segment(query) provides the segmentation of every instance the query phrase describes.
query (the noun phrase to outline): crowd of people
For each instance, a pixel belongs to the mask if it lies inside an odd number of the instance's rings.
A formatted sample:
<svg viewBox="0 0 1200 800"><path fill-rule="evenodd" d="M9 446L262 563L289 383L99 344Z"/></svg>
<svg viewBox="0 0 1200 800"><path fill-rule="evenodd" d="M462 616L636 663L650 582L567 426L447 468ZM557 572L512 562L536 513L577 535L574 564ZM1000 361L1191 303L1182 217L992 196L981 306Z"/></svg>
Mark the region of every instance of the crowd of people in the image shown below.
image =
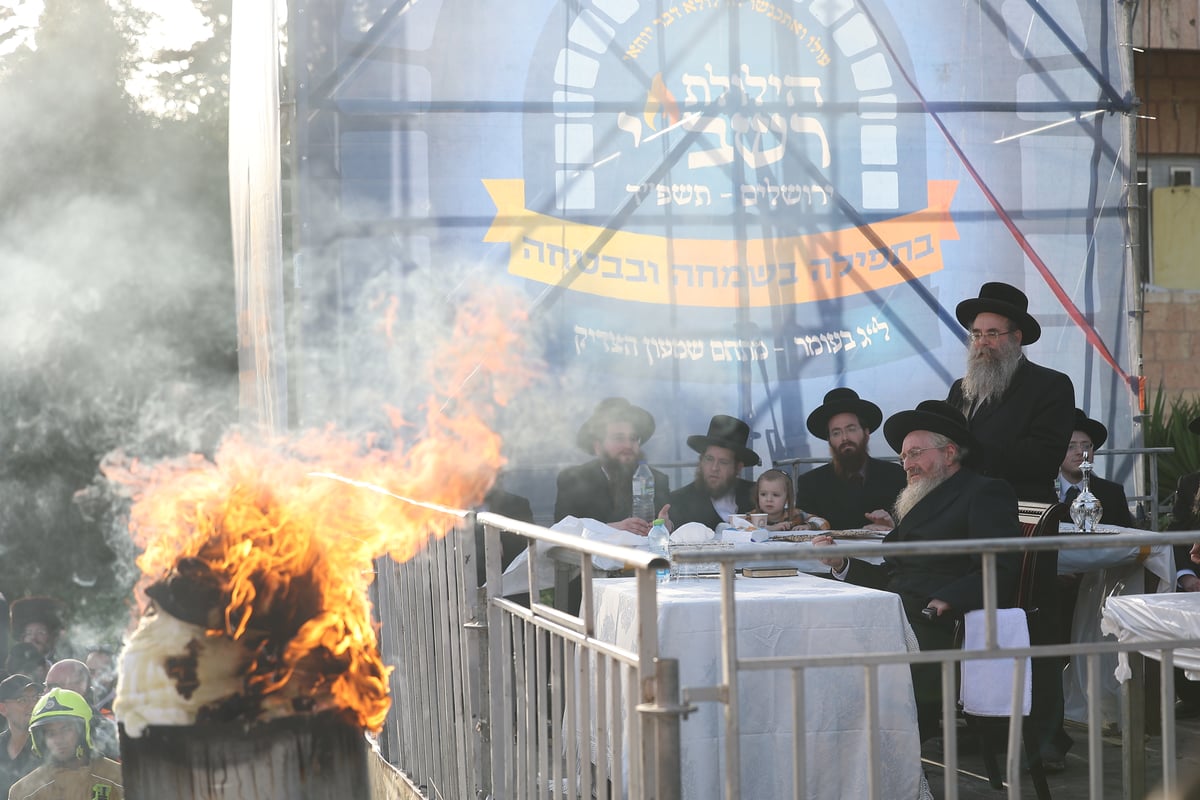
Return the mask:
<svg viewBox="0 0 1200 800"><path fill-rule="evenodd" d="M86 648L81 659L62 657L63 604L55 598L40 596L24 597L9 604L0 597L11 641L0 642L0 650L7 651L0 688L0 715L5 729L0 733L0 796L16 800L35 798L39 800L121 800L124 795L121 777L119 739L111 708L116 684L116 667L113 649L99 645Z"/></svg>
<svg viewBox="0 0 1200 800"><path fill-rule="evenodd" d="M885 419L880 407L848 387L833 388L807 417L808 432L827 443L831 462L796 476L770 468L755 483L741 476L762 462L750 443L750 425L734 416L714 415L705 434L689 435L685 444L699 455L692 482L670 491L667 476L655 470L655 508L671 529L695 521L713 529L736 513L768 513L771 529L869 529L886 532L886 543L1019 536L1018 501L1070 503L1080 491L1083 464L1107 440L1107 428L1076 406L1074 387L1068 375L1032 362L1022 349L1038 341L1042 332L1023 292L1007 283L990 282L955 308L968 340L965 372L943 399L930 399ZM656 427L652 414L621 397L602 400L580 429L576 444L592 459L558 473L555 521L571 516L594 519L625 531L645 536L650 523L632 513L631 478ZM821 552L833 578L897 592L923 650L951 647L954 622L983 604L980 558L965 556L885 559L880 565ZM1065 730L1060 660L1036 659L1033 671L1051 676L1039 681L1028 729L1046 772L1062 771L1072 741ZM941 682L936 664L913 670L922 739L939 736ZM1103 504L1103 523L1133 526L1124 487L1093 474L1088 487ZM1172 528L1190 530L1200 527L1200 475L1181 479ZM1196 569L1200 547L1177 551L1179 590L1200 591ZM1020 569L1016 556L997 558L998 598L1011 597ZM1180 679L1178 715L1200 712L1195 683ZM870 455L870 436L881 428L888 444L900 457L900 464ZM833 537L817 535L813 545L832 549ZM1061 594L1070 594L1069 577Z"/></svg>

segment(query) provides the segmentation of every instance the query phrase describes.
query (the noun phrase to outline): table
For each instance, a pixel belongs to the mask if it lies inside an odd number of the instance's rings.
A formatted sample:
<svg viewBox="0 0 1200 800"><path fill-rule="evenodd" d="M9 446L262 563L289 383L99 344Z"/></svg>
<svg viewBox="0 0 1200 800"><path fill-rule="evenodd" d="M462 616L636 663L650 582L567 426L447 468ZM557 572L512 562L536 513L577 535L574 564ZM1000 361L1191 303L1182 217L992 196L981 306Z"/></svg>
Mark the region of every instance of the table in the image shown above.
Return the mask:
<svg viewBox="0 0 1200 800"><path fill-rule="evenodd" d="M1200 593L1188 592L1111 597L1106 600L1102 614L1102 628L1105 633L1115 635L1120 642L1132 642L1177 639L1200 639ZM1190 680L1200 680L1200 648L1192 647L1174 651L1175 665L1183 670ZM1143 651L1143 655L1156 659L1160 657L1158 651ZM1121 680L1128 676L1127 666L1121 673Z"/></svg>
<svg viewBox="0 0 1200 800"><path fill-rule="evenodd" d="M736 579L739 657L898 652L917 648L898 596L804 574L792 577ZM806 744L808 756L807 798L867 797L867 734L862 669L850 667L809 670L806 674ZM740 677L742 798L791 798L793 753L791 673L785 671L755 672ZM711 686L720 682L720 582L712 578L685 578L659 587L658 620L661 656L679 659L681 687ZM920 744L909 667L900 665L880 668L880 756L883 760L883 798L918 798L921 794ZM724 781L723 706L703 702L681 725L683 797L692 800L721 797ZM632 579L595 580L597 636L608 642L636 650L637 614L636 588Z"/></svg>
<svg viewBox="0 0 1200 800"><path fill-rule="evenodd" d="M1173 549L1170 545L1156 545L1145 549L1119 544L1121 535L1127 533L1146 534L1144 530L1102 524L1097 532L1113 534L1115 546L1110 548L1067 550L1059 551L1058 574L1082 573L1071 629L1072 643L1102 641L1101 610L1106 598L1113 595L1139 594L1146 590L1162 592L1172 591L1175 581ZM1086 656L1072 656L1064 673L1064 706L1066 719L1087 724ZM1116 654L1101 655L1101 701L1102 725L1120 727L1120 684L1114 676L1118 660ZM1156 579L1153 586L1146 588L1144 580L1147 571ZM1063 524L1059 533L1075 533L1075 525Z"/></svg>

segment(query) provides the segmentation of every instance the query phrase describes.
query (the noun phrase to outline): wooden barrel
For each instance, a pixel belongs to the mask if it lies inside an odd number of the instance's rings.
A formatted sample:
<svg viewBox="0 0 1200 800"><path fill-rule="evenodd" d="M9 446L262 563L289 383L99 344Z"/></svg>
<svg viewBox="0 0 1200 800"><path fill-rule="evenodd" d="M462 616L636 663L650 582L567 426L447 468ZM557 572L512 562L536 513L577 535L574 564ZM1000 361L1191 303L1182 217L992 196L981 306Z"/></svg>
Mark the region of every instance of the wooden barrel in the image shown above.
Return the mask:
<svg viewBox="0 0 1200 800"><path fill-rule="evenodd" d="M121 730L122 769L125 795L128 800L267 800L330 800L355 800L369 797L368 746L363 731L331 712L280 718L252 725L223 723L186 726L150 726L140 738L130 738Z"/></svg>

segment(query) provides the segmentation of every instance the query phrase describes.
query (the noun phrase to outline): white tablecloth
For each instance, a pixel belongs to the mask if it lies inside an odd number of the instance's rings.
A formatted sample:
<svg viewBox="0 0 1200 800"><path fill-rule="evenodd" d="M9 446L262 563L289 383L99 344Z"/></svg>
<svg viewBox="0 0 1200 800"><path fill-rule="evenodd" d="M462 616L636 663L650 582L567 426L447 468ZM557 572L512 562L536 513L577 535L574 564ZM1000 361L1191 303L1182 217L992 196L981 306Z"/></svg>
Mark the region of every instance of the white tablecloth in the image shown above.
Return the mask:
<svg viewBox="0 0 1200 800"><path fill-rule="evenodd" d="M1110 548L1063 550L1059 553L1058 574L1082 573L1072 624L1072 642L1096 642L1102 639L1101 610L1106 598L1115 595L1140 594L1146 590L1168 592L1173 589L1175 581L1173 549L1170 545L1156 545L1145 549L1118 544L1122 533L1145 534L1144 530L1105 525L1097 532L1113 534L1115 546ZM1076 656L1071 659L1064 673L1064 701L1066 719L1087 723L1086 656ZM1102 725L1120 726L1119 683L1114 675L1117 665L1117 654L1101 655L1101 679L1103 693L1101 697ZM1157 578L1155 586L1145 587L1144 570ZM1072 533L1076 528L1072 525L1062 525L1061 533Z"/></svg>
<svg viewBox="0 0 1200 800"><path fill-rule="evenodd" d="M737 578L738 649L741 657L904 651L915 644L898 596L807 575L783 578ZM867 732L862 669L850 667L806 672L806 742L808 758L807 798L850 798L867 796ZM791 798L793 753L791 675L785 671L753 672L740 678L742 798ZM658 614L661 656L679 658L681 687L711 686L720 682L720 584L716 579L686 578L660 587ZM917 798L921 792L920 745L908 666L889 666L880 670L880 718L883 798ZM723 706L703 702L681 725L683 796L689 800L721 797L724 784ZM596 580L597 637L636 650L636 588L630 579Z"/></svg>

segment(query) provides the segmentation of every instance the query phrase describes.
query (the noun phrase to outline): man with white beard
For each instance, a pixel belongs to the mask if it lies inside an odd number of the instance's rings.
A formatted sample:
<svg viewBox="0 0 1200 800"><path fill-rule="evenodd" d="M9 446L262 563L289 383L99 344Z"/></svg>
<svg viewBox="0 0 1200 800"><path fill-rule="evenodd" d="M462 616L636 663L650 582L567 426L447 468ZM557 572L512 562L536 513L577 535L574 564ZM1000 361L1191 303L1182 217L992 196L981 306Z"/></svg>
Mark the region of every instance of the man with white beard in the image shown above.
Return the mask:
<svg viewBox="0 0 1200 800"><path fill-rule="evenodd" d="M962 464L975 443L959 410L942 401L926 400L913 410L900 412L888 419L883 428L888 443L899 453L908 482L895 501L896 527L885 537L884 542L908 542L1015 537L1021 535L1016 496L1007 482L982 476ZM835 578L864 586L891 591L900 595L908 618L922 650L954 649L954 626L965 612L983 607L983 578L979 556L959 555L886 557L881 564L829 555L821 558ZM941 690L940 665L918 664L911 667L922 741L936 735L941 715ZM1002 554L996 558L997 599L1013 597L1021 562L1018 554ZM822 535L812 541L817 548L835 545L832 536Z"/></svg>
<svg viewBox="0 0 1200 800"><path fill-rule="evenodd" d="M986 476L1006 479L1021 500L1050 503L1058 502L1057 477L1074 430L1075 398L1071 380L1064 374L1033 363L1024 356L1021 347L1035 343L1041 336L1040 324L1028 313L1028 299L1022 291L1006 283L990 282L982 285L978 297L962 301L956 308L956 318L969 332L967 373L952 385L947 400L966 415L970 431L978 443L968 464ZM1054 773L1065 770L1065 757L1073 742L1063 728L1062 662L1058 659L1033 659L1034 700L1029 725L1034 732L1046 771ZM1057 607L1045 615L1048 620L1059 615Z"/></svg>
<svg viewBox="0 0 1200 800"><path fill-rule="evenodd" d="M984 475L1008 480L1021 500L1052 503L1056 501L1056 478L1073 431L1075 400L1072 382L1066 374L1032 363L1023 354L1022 347L1040 339L1040 325L1028 312L1028 298L1018 289L1002 282L983 283L978 297L965 300L956 306L956 317L969 333L966 375L953 384L946 399L967 417L969 430L977 442L969 465Z"/></svg>

